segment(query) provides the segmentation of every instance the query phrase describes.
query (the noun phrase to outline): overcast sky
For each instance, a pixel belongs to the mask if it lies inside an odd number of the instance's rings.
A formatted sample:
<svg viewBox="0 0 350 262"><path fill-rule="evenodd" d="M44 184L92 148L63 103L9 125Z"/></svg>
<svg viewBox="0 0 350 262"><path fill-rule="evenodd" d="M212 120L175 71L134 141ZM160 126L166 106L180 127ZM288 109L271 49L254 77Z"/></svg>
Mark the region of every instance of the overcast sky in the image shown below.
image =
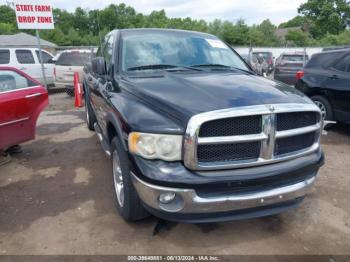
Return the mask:
<svg viewBox="0 0 350 262"><path fill-rule="evenodd" d="M159 10L164 9L169 17L189 17L197 19L203 19L207 21L211 21L216 18L224 20L228 20L233 22L242 17L249 25L260 22L268 18L277 25L292 18L297 15L297 9L301 3L306 2L306 0L126 0L124 1L108 0L50 0L55 7L63 8L69 11L73 11L78 6L85 8L93 9L102 8L112 3L118 4L123 2L135 8L137 12L148 14L153 10Z"/></svg>

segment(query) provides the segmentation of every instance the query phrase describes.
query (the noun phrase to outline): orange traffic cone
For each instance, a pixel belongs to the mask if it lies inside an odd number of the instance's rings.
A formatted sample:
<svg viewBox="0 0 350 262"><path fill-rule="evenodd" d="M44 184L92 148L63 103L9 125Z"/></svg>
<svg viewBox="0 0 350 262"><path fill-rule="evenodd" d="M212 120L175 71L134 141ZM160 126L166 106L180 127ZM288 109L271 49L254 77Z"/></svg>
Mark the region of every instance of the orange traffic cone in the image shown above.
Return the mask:
<svg viewBox="0 0 350 262"><path fill-rule="evenodd" d="M75 99L75 107L78 108L83 106L82 99L82 91L81 86L79 80L79 76L77 72L74 72L74 83Z"/></svg>

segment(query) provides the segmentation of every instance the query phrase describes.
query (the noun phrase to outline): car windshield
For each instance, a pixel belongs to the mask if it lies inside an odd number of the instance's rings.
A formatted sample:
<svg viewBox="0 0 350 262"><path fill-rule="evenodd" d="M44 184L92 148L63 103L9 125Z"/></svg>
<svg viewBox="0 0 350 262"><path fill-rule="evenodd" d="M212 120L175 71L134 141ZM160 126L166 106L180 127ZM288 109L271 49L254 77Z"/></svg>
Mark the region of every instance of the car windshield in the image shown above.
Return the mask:
<svg viewBox="0 0 350 262"><path fill-rule="evenodd" d="M282 60L290 61L295 62L303 62L304 60L304 55L283 55ZM308 56L306 54L305 59L306 60L308 60Z"/></svg>
<svg viewBox="0 0 350 262"><path fill-rule="evenodd" d="M91 53L85 52L63 52L59 57L56 63L56 65L65 66L83 66L90 61Z"/></svg>
<svg viewBox="0 0 350 262"><path fill-rule="evenodd" d="M224 67L231 68L236 68L244 70L249 70L241 59L224 43L214 36L180 32L136 32L124 34L122 38L122 67L123 71L134 71L135 69L146 70L152 70L170 68L170 66L181 67L193 67L200 66L208 68L221 66L222 70Z"/></svg>

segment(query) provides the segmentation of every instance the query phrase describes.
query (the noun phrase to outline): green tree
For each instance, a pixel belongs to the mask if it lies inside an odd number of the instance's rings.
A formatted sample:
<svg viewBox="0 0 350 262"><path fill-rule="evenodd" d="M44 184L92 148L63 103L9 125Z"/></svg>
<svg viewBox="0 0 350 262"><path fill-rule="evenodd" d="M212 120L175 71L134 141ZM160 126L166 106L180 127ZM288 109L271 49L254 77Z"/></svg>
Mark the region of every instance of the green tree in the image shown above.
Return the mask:
<svg viewBox="0 0 350 262"><path fill-rule="evenodd" d="M0 23L0 35L3 34L12 34L17 32L17 28L11 23Z"/></svg>
<svg viewBox="0 0 350 262"><path fill-rule="evenodd" d="M287 41L291 42L296 46L304 47L312 45L312 41L308 34L304 32L296 30L289 30L286 35L285 38Z"/></svg>
<svg viewBox="0 0 350 262"><path fill-rule="evenodd" d="M298 12L304 15L313 22L316 28L312 31L313 36L319 38L326 35L327 33L332 34L338 34L344 31L350 24L350 5L348 0L309 0L298 8Z"/></svg>
<svg viewBox="0 0 350 262"><path fill-rule="evenodd" d="M16 21L16 17L15 12L13 9L6 5L1 5L0 8L0 23L7 23L15 25Z"/></svg>
<svg viewBox="0 0 350 262"><path fill-rule="evenodd" d="M282 28L299 27L303 27L305 23L308 24L311 22L309 19L304 16L301 16L299 15L286 22L282 23L278 26L278 28Z"/></svg>

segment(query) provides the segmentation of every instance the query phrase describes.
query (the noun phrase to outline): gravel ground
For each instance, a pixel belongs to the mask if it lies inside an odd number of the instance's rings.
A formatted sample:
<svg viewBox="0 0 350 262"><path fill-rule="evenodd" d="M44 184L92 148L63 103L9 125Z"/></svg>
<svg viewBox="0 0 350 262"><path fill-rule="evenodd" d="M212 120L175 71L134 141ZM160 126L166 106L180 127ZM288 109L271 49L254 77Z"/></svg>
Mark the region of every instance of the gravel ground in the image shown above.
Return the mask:
<svg viewBox="0 0 350 262"><path fill-rule="evenodd" d="M73 100L63 93L50 96L50 105L39 119L36 140L23 145L23 153L13 157L12 162L0 168L0 254L186 254L350 254L350 208L349 199L350 177L350 127L343 125L334 126L327 136L323 137L323 146L326 156L326 164L321 170L315 185L306 200L297 209L278 215L263 218L215 224L198 225L170 223L154 237L153 231L158 219L152 218L136 223L127 223L119 217L112 202L111 169L109 161L103 152L95 134L88 131L85 125L83 111L73 109Z"/></svg>

